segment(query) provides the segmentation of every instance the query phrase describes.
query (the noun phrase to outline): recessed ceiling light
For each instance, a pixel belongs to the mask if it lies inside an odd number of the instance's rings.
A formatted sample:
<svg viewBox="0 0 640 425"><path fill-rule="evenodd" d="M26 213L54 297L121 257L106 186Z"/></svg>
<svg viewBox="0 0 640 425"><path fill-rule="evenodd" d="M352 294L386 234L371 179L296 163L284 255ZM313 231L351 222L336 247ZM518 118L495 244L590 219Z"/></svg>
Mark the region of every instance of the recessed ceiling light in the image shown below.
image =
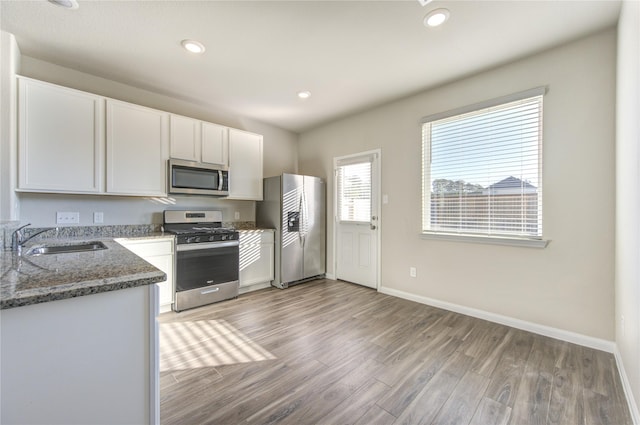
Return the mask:
<svg viewBox="0 0 640 425"><path fill-rule="evenodd" d="M311 95L312 94L308 91L301 91L297 93L297 94L300 99L308 99Z"/></svg>
<svg viewBox="0 0 640 425"><path fill-rule="evenodd" d="M205 48L203 44L197 41L193 40L186 39L181 41L181 43L183 47L187 50L192 53L199 54L203 53L205 50Z"/></svg>
<svg viewBox="0 0 640 425"><path fill-rule="evenodd" d="M442 24L447 21L450 15L449 10L442 8L436 9L430 12L425 16L424 21L424 25L430 27L436 27Z"/></svg>
<svg viewBox="0 0 640 425"><path fill-rule="evenodd" d="M68 9L78 9L79 7L77 0L47 0L51 3L57 6L59 6Z"/></svg>

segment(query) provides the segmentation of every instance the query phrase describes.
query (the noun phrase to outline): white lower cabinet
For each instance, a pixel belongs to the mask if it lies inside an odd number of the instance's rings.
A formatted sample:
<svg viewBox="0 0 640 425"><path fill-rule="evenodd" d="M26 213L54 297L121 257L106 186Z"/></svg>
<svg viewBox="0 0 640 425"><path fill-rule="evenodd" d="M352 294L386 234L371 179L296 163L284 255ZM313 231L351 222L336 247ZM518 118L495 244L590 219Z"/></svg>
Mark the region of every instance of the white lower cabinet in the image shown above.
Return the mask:
<svg viewBox="0 0 640 425"><path fill-rule="evenodd" d="M158 359L157 288L153 285L137 287L7 309L0 311L0 374L2 381L2 394L0 406L0 424L63 424L68 425L105 424L159 424Z"/></svg>
<svg viewBox="0 0 640 425"><path fill-rule="evenodd" d="M274 230L240 230L240 284L241 292L247 292L248 288L257 289L269 286L274 278Z"/></svg>
<svg viewBox="0 0 640 425"><path fill-rule="evenodd" d="M116 239L116 241L146 261L162 271L167 275L167 280L157 284L160 290L159 295L160 313L170 311L173 302L174 290L174 240L173 236L167 236L158 238L124 238Z"/></svg>

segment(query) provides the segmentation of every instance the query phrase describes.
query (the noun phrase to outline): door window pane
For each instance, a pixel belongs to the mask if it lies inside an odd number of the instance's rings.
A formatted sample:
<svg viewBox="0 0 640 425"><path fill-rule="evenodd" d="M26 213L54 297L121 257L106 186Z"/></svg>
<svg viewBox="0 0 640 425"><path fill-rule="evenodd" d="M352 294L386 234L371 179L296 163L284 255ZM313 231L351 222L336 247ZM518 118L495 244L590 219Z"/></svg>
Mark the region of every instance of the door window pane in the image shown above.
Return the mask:
<svg viewBox="0 0 640 425"><path fill-rule="evenodd" d="M338 166L338 196L339 220L344 221L370 222L371 217L371 161Z"/></svg>

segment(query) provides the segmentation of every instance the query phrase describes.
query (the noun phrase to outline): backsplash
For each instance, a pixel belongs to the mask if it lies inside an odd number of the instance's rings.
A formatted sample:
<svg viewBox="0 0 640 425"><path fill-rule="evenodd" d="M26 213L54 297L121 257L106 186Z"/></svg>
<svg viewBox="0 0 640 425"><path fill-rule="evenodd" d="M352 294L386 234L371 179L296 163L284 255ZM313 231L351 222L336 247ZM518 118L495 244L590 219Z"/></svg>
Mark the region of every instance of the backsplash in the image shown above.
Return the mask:
<svg viewBox="0 0 640 425"><path fill-rule="evenodd" d="M33 241L43 238L77 238L81 237L92 238L107 238L144 236L153 233L162 231L162 224L143 224L141 225L114 225L92 226L76 226L54 227L49 228L45 227L28 227L24 229L24 234L26 238L33 234L46 229L52 229L35 237ZM0 229L2 238L0 238L0 250L10 250L12 233L19 227L20 222L16 221L0 223ZM222 222L223 227L232 227L238 229L250 229L255 228L255 222L251 221L236 221L234 222Z"/></svg>
<svg viewBox="0 0 640 425"><path fill-rule="evenodd" d="M116 237L131 237L142 236L161 231L161 224L150 224L148 225L117 225L95 226L72 226L52 228L48 228L28 227L24 229L24 234L26 238L33 234L46 229L51 229L51 231L45 232L38 236L34 237L33 241L43 238L50 238L54 237L67 238L85 237L89 238ZM18 222L12 222L12 225L3 226L2 249L7 250L11 249L11 239L13 231L18 227Z"/></svg>
<svg viewBox="0 0 640 425"><path fill-rule="evenodd" d="M0 251L7 249L11 249L11 235L18 226L20 221L4 221L0 223Z"/></svg>

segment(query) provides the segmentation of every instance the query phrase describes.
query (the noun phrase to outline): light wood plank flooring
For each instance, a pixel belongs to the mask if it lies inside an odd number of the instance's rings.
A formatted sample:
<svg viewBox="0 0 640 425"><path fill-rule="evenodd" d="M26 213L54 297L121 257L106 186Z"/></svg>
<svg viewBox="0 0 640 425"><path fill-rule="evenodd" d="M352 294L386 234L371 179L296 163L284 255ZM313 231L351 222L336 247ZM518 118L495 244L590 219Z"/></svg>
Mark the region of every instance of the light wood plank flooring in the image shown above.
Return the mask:
<svg viewBox="0 0 640 425"><path fill-rule="evenodd" d="M449 424L454 425L595 424L632 425L613 355L462 315L381 294L373 290L343 282L319 279L283 290L272 288L243 295L236 299L180 313L167 313L160 316L161 425L212 424Z"/></svg>

